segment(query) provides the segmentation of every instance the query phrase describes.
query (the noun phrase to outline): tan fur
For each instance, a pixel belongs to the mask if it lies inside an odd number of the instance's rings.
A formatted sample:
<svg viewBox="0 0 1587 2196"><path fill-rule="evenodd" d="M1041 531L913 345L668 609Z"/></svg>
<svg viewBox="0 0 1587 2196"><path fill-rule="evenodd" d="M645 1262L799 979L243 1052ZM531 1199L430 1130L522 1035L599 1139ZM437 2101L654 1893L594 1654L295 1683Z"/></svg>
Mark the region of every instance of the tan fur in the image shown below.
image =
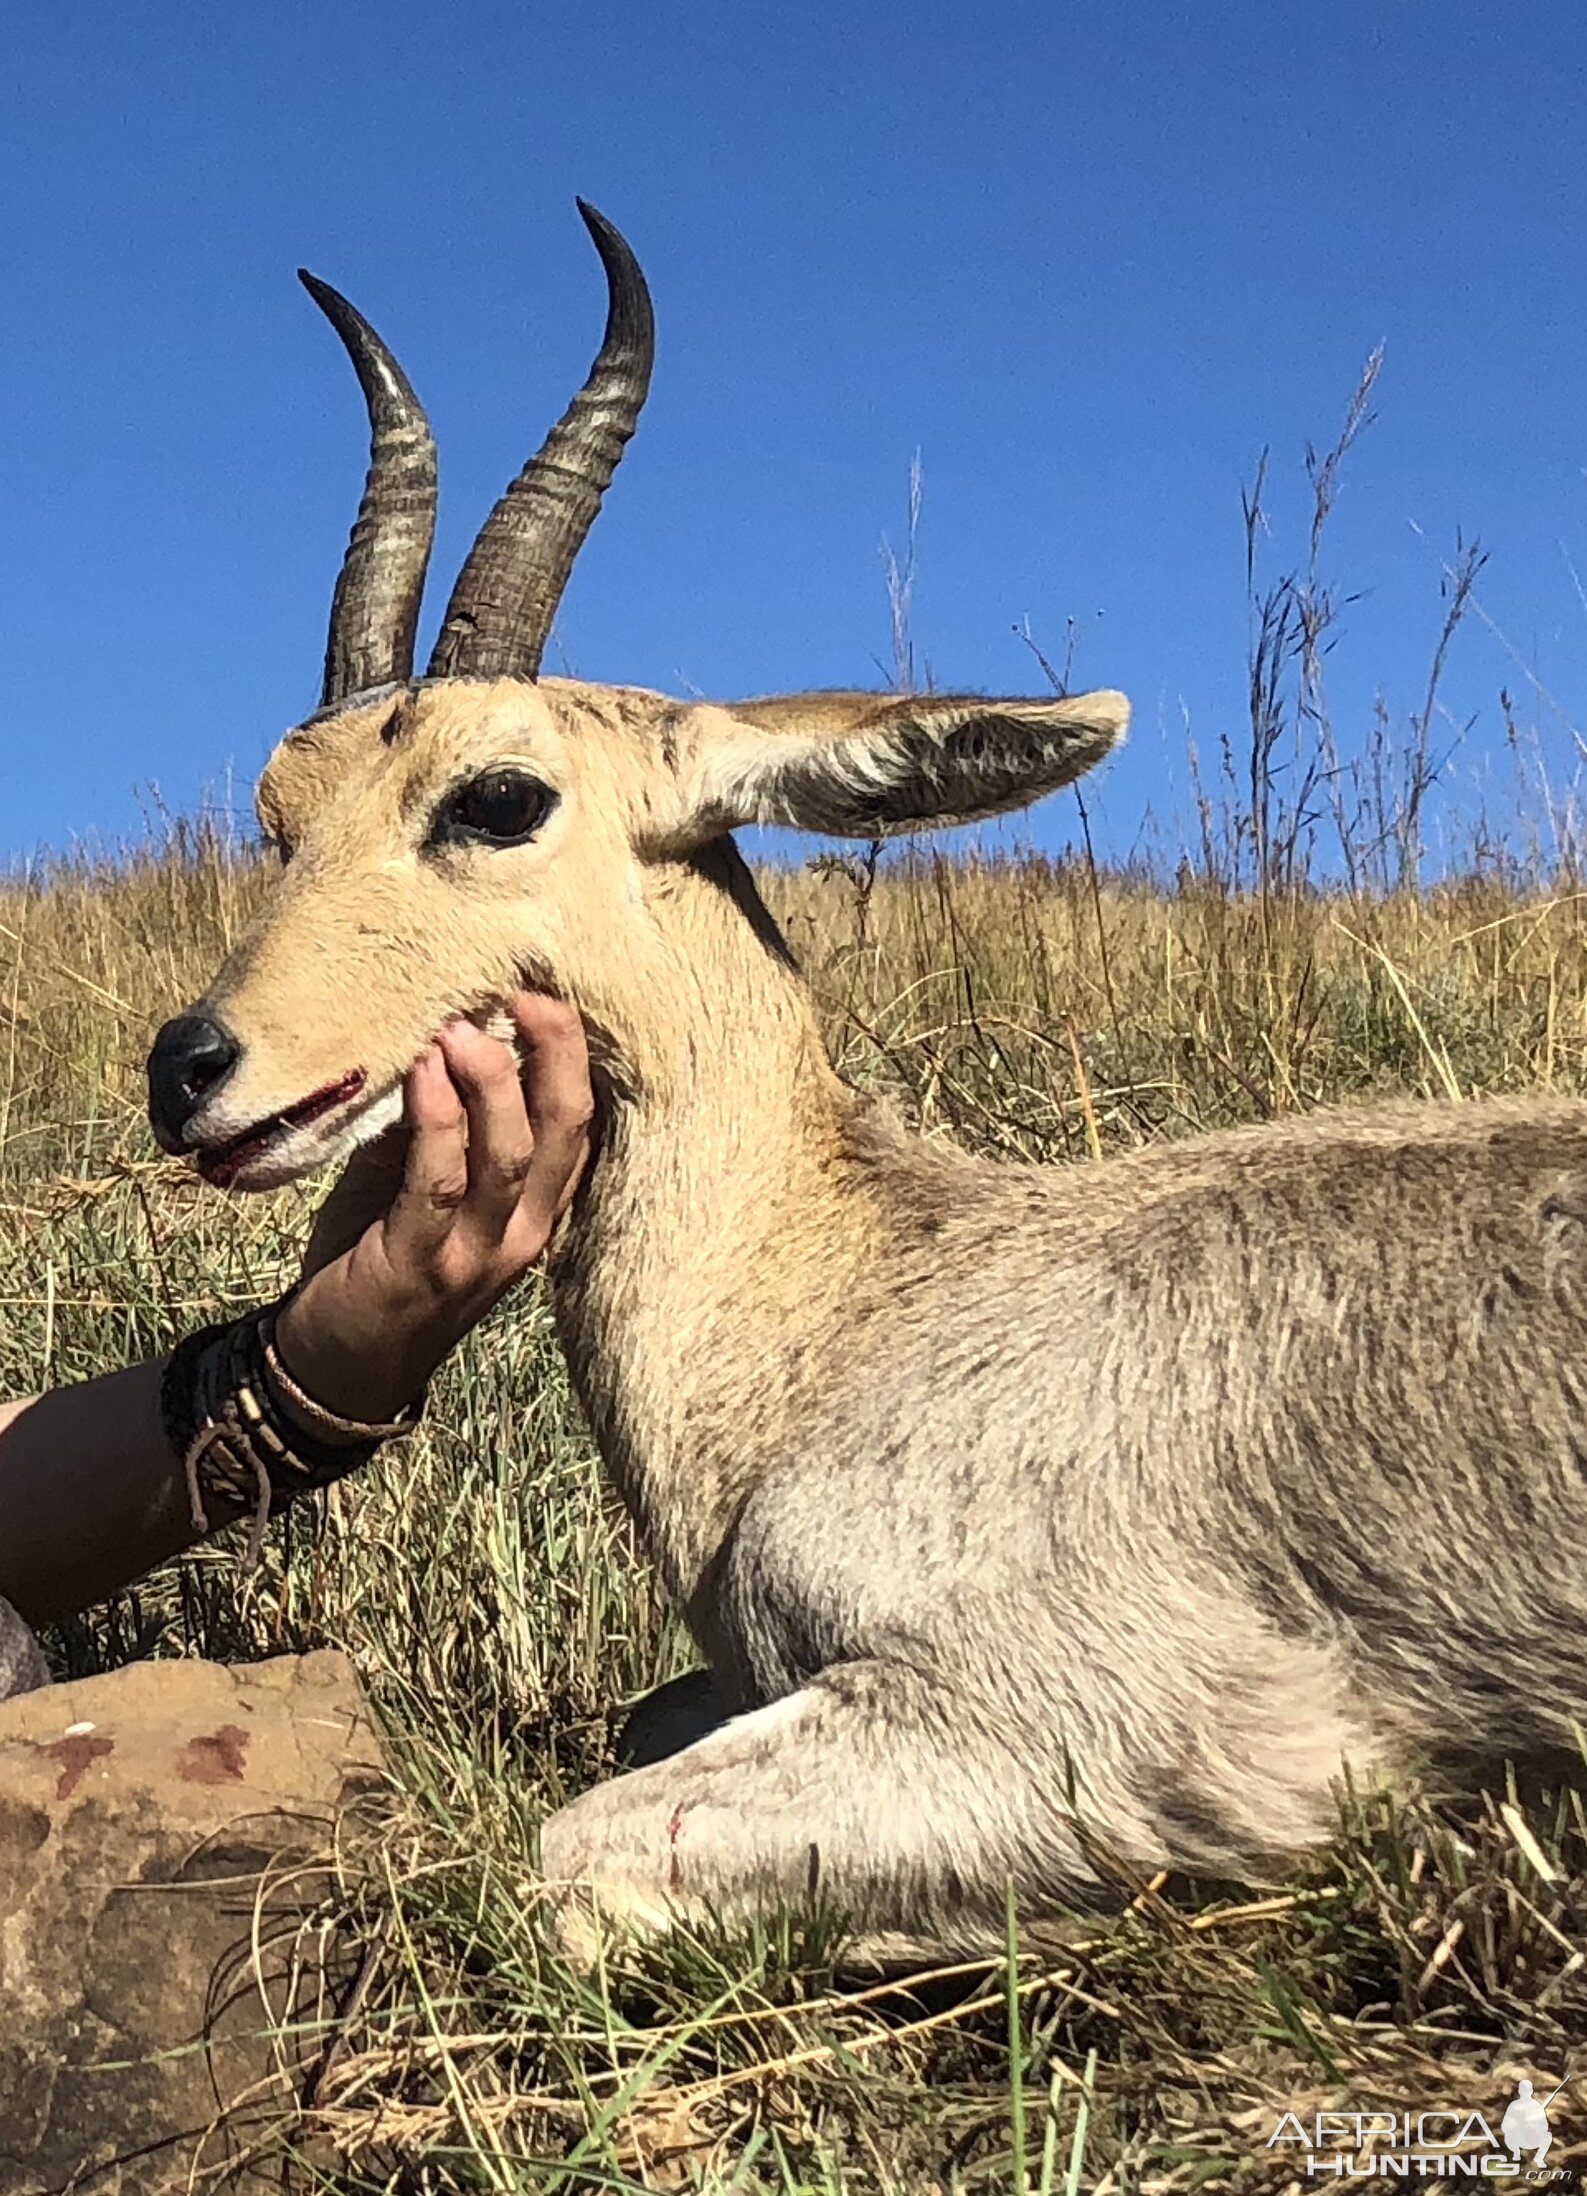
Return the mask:
<svg viewBox="0 0 1587 2196"><path fill-rule="evenodd" d="M633 1768L547 1823L543 1855L575 1943L597 1910L638 1925L830 1895L877 1937L953 1946L996 1941L1009 1879L1036 1918L1158 1866L1257 1877L1327 1833L1341 1761L1458 1781L1559 1767L1587 1701L1587 1108L1569 1103L1389 1107L1202 1139L1079 1170L990 1165L916 1138L840 1085L822 1050L808 996L725 830L761 815L818 828L885 831L1011 807L1094 762L1124 724L1119 696L999 703L968 697L802 696L722 708L553 680L417 684L289 734L263 779L260 816L293 855L274 902L201 1003L243 1046L191 1140L217 1142L358 1066L369 1076L360 1111L284 1142L245 1176L279 1180L368 1133L437 1024L523 978L576 1000L591 1032L602 1110L601 1157L552 1258L560 1333L600 1450L712 1671L634 1730ZM449 785L515 760L561 796L532 845L425 851L428 823Z"/></svg>

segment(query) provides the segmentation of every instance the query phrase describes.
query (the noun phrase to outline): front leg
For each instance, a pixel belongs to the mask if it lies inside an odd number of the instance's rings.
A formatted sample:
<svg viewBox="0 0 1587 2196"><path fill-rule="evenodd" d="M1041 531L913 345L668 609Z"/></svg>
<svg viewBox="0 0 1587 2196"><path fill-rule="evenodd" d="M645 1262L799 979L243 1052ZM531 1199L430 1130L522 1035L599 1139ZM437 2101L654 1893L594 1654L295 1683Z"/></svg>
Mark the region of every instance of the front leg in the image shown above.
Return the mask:
<svg viewBox="0 0 1587 2196"><path fill-rule="evenodd" d="M1001 1941L1009 1881L1029 1916L1098 1889L1054 1779L1034 1774L993 1736L999 1723L914 1668L872 1660L834 1666L791 1695L733 1719L677 1754L599 1785L551 1818L542 1829L542 1859L561 1943L572 1958L589 1963L603 1923L619 1932L657 1934L680 1922L740 1921L773 1907L836 1906L864 1936L909 1952L987 1949Z"/></svg>

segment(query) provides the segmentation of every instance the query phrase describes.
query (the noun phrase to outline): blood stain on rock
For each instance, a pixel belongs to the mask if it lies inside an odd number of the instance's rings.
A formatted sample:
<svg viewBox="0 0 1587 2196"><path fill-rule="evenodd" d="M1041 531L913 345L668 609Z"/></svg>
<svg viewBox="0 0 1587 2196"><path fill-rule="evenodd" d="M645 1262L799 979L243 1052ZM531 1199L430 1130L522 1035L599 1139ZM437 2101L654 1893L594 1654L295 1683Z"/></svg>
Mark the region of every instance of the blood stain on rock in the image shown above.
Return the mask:
<svg viewBox="0 0 1587 2196"><path fill-rule="evenodd" d="M211 1734L195 1736L181 1750L177 1763L178 1775L185 1781L209 1785L243 1781L245 1760L251 1734L235 1724L226 1724Z"/></svg>
<svg viewBox="0 0 1587 2196"><path fill-rule="evenodd" d="M55 1790L55 1799L62 1802L72 1797L93 1762L108 1756L114 1752L113 1741L101 1736L70 1732L66 1736L38 1749L61 1766Z"/></svg>

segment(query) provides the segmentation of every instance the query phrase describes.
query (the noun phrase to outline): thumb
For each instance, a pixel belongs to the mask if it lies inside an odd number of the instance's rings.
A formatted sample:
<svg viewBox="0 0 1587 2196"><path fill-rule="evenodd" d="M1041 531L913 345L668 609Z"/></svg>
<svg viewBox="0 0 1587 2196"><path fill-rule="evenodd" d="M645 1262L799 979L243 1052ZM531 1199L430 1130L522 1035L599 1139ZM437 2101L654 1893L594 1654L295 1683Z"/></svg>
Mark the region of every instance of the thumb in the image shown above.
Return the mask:
<svg viewBox="0 0 1587 2196"><path fill-rule="evenodd" d="M372 1225L383 1219L402 1185L410 1130L401 1121L354 1153L318 1211L303 1258L302 1277L305 1281L348 1251Z"/></svg>

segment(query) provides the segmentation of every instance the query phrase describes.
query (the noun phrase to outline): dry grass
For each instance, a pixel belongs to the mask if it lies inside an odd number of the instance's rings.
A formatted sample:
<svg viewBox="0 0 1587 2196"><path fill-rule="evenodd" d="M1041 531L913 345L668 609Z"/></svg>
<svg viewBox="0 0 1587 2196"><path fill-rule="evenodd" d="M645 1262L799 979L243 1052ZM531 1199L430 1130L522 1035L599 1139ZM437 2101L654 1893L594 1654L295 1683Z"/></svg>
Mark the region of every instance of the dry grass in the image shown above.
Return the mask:
<svg viewBox="0 0 1587 2196"><path fill-rule="evenodd" d="M776 2190L1279 2187L1296 2179L1293 2152L1265 2148L1278 2114L1339 2104L1500 2109L1510 2068L1559 2081L1587 2033L1587 1821L1576 1796L1529 1824L1500 1793L1459 1834L1409 1808L1356 1804L1314 1874L1265 1897L1146 1886L1125 1920L1082 1932L1058 1964L1019 1958L985 1964L886 1988L838 1987L832 1928L677 1947L590 1987L554 1966L534 1928L534 1828L544 1810L607 1769L619 1704L687 1658L600 1486L533 1284L463 1351L415 1448L276 1532L261 1571L242 1577L233 1548L211 1548L65 1630L55 1645L71 1671L150 1652L251 1656L331 1641L353 1654L390 1729L399 1786L377 1845L345 1869L344 1909L371 1944L357 2003L330 2016L311 2111L282 2140L305 2145L304 2185L387 2191L705 2186ZM1081 1165L1128 1144L1389 1090L1587 1089L1587 896L1490 875L1428 891L1243 890L1198 873L1171 886L1094 875L1085 862L950 866L923 858L894 867L826 860L766 883L819 995L833 1052L854 1081L889 1088L925 1128L991 1151ZM0 1281L4 1391L86 1376L163 1347L174 1328L273 1291L288 1275L310 1211L304 1195L229 1202L153 1155L142 1122L141 1060L151 1024L199 987L260 889L248 856L202 829L105 869L66 866L0 892ZM1553 2107L1557 2131L1584 2132L1569 2089Z"/></svg>

